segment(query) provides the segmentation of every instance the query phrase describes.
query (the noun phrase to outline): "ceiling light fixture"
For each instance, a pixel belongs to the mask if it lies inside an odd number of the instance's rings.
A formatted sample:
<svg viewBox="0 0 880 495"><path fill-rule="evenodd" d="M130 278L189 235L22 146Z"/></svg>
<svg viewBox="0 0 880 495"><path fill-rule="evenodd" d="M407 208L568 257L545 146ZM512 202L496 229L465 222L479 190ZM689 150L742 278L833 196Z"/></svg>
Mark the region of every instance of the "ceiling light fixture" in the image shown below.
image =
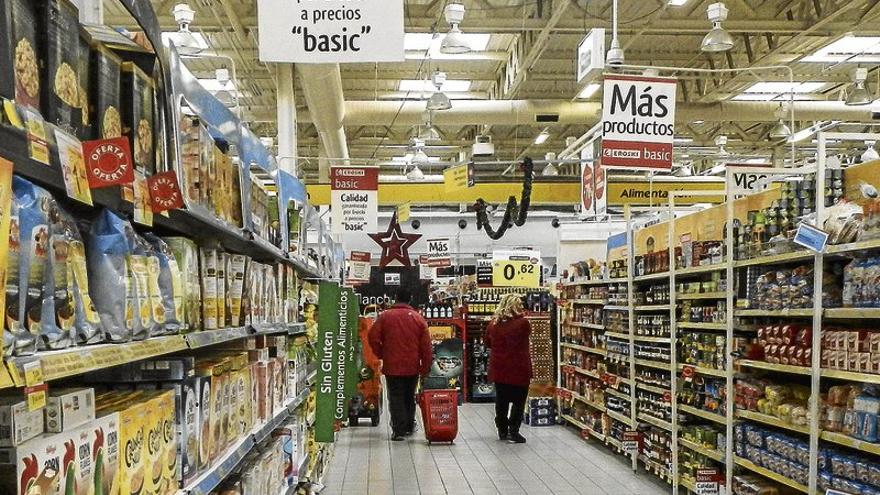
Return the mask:
<svg viewBox="0 0 880 495"><path fill-rule="evenodd" d="M542 172L542 176L548 177L559 176L560 174L559 170L554 161L558 156L552 152L548 152L545 156L545 160L548 162Z"/></svg>
<svg viewBox="0 0 880 495"><path fill-rule="evenodd" d="M716 145L719 148L718 153L719 156L728 156L729 154L725 147L728 142L728 136L720 135L716 137L714 141Z"/></svg>
<svg viewBox="0 0 880 495"><path fill-rule="evenodd" d="M880 159L880 153L877 152L875 148L875 141L866 141L867 148L866 151L862 154L861 158L862 162L867 162L876 160Z"/></svg>
<svg viewBox="0 0 880 495"><path fill-rule="evenodd" d="M446 73L436 70L432 76L432 82L436 89L436 91L429 99L427 103L427 110L432 111L439 111L448 110L452 108L451 102L448 96L440 90L442 88L447 79Z"/></svg>
<svg viewBox="0 0 880 495"><path fill-rule="evenodd" d="M459 28L460 23L463 21L465 14L465 8L463 4L455 3L450 3L446 5L444 12L447 23L450 23L451 28L442 41L440 48L441 54L458 54L469 53L471 49L470 45Z"/></svg>
<svg viewBox="0 0 880 495"><path fill-rule="evenodd" d="M177 32L169 34L168 39L176 48L179 54L191 56L201 53L205 48L194 35L190 30L190 26L194 20L195 12L190 8L188 4L183 3L175 5L172 11L173 16L179 27Z"/></svg>
<svg viewBox="0 0 880 495"><path fill-rule="evenodd" d="M425 179L425 175L419 167L420 166L416 165L406 174L407 179L411 181L421 181Z"/></svg>
<svg viewBox="0 0 880 495"><path fill-rule="evenodd" d="M870 104L874 99L873 97L867 89L865 85L868 75L868 69L860 67L854 71L854 81L847 91L847 96L845 102L846 106L858 106Z"/></svg>
<svg viewBox="0 0 880 495"><path fill-rule="evenodd" d="M727 19L729 11L722 1L709 5L708 10L708 18L713 23L713 27L706 35L702 41L701 46L701 51L712 53L730 51L734 45L734 41L729 32L722 27L721 23Z"/></svg>
<svg viewBox="0 0 880 495"><path fill-rule="evenodd" d="M581 90L577 96L578 99L588 99L592 97L600 88L600 84L596 83L590 83Z"/></svg>
<svg viewBox="0 0 880 495"><path fill-rule="evenodd" d="M613 29L610 47L606 54L606 64L611 65L623 65L625 61L625 57L624 52L620 45L618 37L618 0L614 0L612 7L612 27Z"/></svg>
<svg viewBox="0 0 880 495"><path fill-rule="evenodd" d="M546 128L540 132L536 137L534 143L536 145L541 145L543 144L549 139L550 135L549 130Z"/></svg>
<svg viewBox="0 0 880 495"><path fill-rule="evenodd" d="M784 120L786 113L782 104L780 104L775 113L775 117L777 118L777 122L771 130L770 129L769 137L774 140L781 139L788 139L792 134L790 127L786 124Z"/></svg>

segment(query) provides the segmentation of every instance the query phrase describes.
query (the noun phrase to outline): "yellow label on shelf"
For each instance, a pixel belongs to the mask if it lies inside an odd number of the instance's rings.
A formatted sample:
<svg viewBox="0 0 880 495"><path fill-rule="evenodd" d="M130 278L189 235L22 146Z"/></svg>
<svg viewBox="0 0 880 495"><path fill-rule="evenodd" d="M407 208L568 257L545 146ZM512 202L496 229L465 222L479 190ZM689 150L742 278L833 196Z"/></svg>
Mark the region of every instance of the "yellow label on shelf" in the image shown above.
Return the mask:
<svg viewBox="0 0 880 495"><path fill-rule="evenodd" d="M28 411L35 411L46 407L47 399L47 392L48 388L45 384L35 387L29 387L25 389L28 407Z"/></svg>
<svg viewBox="0 0 880 495"><path fill-rule="evenodd" d="M24 371L25 383L26 387L33 387L44 383L44 377L41 361L35 361L25 364L23 367Z"/></svg>

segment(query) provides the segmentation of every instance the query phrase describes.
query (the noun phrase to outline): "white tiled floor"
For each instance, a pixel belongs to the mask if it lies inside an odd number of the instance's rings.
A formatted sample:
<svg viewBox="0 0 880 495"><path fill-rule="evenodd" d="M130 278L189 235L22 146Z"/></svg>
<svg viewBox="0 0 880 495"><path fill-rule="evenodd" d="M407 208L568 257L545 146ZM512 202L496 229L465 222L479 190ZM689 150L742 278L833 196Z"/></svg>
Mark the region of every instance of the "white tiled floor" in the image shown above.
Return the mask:
<svg viewBox="0 0 880 495"><path fill-rule="evenodd" d="M345 429L340 434L335 456L326 478L326 487L322 495L364 494L369 495L521 494L590 495L668 495L672 490L649 474L634 474L628 462L621 456L613 454L605 447L582 440L573 429L560 427L524 428L522 432L529 442L524 445L512 445L497 440L493 420L494 410L492 405L466 404L459 409L459 437L454 445L427 445L421 429L407 442L389 442L388 414L383 415L383 425L376 428L365 426Z"/></svg>

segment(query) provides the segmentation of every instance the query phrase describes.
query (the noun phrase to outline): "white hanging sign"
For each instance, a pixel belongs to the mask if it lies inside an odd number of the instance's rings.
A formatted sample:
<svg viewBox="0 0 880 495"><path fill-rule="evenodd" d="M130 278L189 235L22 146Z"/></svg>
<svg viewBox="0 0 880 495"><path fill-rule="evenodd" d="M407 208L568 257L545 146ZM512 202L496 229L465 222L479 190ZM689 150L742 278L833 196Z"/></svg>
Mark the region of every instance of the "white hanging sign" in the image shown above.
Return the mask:
<svg viewBox="0 0 880 495"><path fill-rule="evenodd" d="M740 163L729 163L725 166L732 171L732 175L733 181L730 185L730 193L736 198L760 192L766 190L770 182L775 176L766 173L752 172L743 172L737 171L737 168L752 167L765 167L769 169L773 166L768 163L756 164Z"/></svg>
<svg viewBox="0 0 880 495"><path fill-rule="evenodd" d="M428 248L428 265L432 267L447 267L452 265L449 246L450 244L450 239L446 238L440 238L438 239L431 239L427 240Z"/></svg>
<svg viewBox="0 0 880 495"><path fill-rule="evenodd" d="M368 233L377 231L378 199L378 183L379 169L375 167L332 167L331 172L331 198L332 220L332 233L337 234Z"/></svg>
<svg viewBox="0 0 880 495"><path fill-rule="evenodd" d="M367 252L352 251L348 263L348 271L347 282L352 285L366 283L370 282L371 270L371 253Z"/></svg>
<svg viewBox="0 0 880 495"><path fill-rule="evenodd" d="M672 78L620 75L606 75L604 79L603 111L602 167L649 170L671 170L675 129L675 115L677 80Z"/></svg>
<svg viewBox="0 0 880 495"><path fill-rule="evenodd" d="M259 57L262 62L291 63L351 63L374 62L404 62L404 9L402 0L258 0Z"/></svg>

